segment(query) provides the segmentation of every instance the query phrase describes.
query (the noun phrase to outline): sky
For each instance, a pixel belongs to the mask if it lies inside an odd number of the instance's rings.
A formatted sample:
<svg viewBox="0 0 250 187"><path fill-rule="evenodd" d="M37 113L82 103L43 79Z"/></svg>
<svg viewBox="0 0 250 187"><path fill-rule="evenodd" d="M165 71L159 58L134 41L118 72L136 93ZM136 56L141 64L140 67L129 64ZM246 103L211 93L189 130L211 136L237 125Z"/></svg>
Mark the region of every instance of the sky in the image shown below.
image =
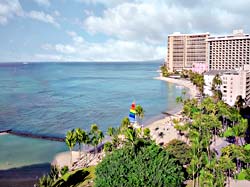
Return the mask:
<svg viewBox="0 0 250 187"><path fill-rule="evenodd" d="M162 59L166 58L167 42L167 36L173 32L190 33L200 33L209 32L213 35L231 34L234 29L244 29L244 33L250 33L250 25L249 21L250 15L250 0L158 0L0 0L0 62L16 62L67 61L138 61Z"/></svg>

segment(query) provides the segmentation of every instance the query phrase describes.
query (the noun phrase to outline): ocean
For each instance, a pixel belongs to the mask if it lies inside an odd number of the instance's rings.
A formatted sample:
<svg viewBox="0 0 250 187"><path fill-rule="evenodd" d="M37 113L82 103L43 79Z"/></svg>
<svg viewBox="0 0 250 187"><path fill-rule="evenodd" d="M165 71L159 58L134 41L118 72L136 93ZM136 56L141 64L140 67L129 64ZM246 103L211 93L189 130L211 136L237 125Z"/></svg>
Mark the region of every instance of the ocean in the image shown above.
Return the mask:
<svg viewBox="0 0 250 187"><path fill-rule="evenodd" d="M101 130L106 131L109 126L119 126L122 119L128 115L130 106L133 101L143 106L145 113L144 123L158 117L164 111L174 110L178 107L174 99L181 94L183 88L177 87L173 84L153 79L159 75L158 70L161 62L156 62L102 63L92 62L90 63L32 63L28 64L16 63L8 63L0 64L0 129L12 129L16 131L27 132L42 135L49 135L63 137L68 130L79 127L89 130L92 123L97 123ZM55 154L62 151L66 151L67 147L63 143L50 141L19 137L12 135L2 135L0 138L0 170L35 164L51 162Z"/></svg>

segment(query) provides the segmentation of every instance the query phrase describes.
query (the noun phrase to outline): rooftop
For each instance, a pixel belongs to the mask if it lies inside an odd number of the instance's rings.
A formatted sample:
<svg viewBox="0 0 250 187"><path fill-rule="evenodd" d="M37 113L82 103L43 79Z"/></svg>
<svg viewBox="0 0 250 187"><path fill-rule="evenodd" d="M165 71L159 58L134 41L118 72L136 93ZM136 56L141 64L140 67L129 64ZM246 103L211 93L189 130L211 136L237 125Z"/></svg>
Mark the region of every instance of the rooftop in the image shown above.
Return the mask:
<svg viewBox="0 0 250 187"><path fill-rule="evenodd" d="M205 71L204 75L215 75L220 74L218 75L224 74L222 73L229 71L227 70L210 70L206 72Z"/></svg>
<svg viewBox="0 0 250 187"><path fill-rule="evenodd" d="M208 37L207 41L213 41L228 40L243 39L249 38L250 40L250 35L248 34L244 34L243 30L241 29L239 30L235 30L234 29L233 34L229 35L219 36L212 36Z"/></svg>
<svg viewBox="0 0 250 187"><path fill-rule="evenodd" d="M171 36L192 36L205 35L210 35L210 33L208 32L204 33L200 33L188 34L183 34L179 32L173 32L175 33L168 35Z"/></svg>

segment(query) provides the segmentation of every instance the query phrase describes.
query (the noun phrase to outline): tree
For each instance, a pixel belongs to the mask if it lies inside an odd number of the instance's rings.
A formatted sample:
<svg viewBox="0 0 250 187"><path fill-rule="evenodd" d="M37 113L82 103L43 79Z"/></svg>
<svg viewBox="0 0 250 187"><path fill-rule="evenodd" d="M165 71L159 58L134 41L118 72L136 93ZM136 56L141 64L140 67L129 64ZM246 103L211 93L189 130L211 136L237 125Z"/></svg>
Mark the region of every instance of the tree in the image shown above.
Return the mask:
<svg viewBox="0 0 250 187"><path fill-rule="evenodd" d="M148 128L144 128L143 133L143 138L148 139L150 139L150 129Z"/></svg>
<svg viewBox="0 0 250 187"><path fill-rule="evenodd" d="M171 75L168 71L167 67L164 65L162 66L161 67L161 72L163 77L169 77L167 76Z"/></svg>
<svg viewBox="0 0 250 187"><path fill-rule="evenodd" d="M67 132L65 140L65 142L69 148L71 153L70 162L71 167L72 165L72 150L76 143L76 137L74 129L72 130Z"/></svg>
<svg viewBox="0 0 250 187"><path fill-rule="evenodd" d="M112 142L113 146L112 144L113 147L118 147L120 143L119 136L118 138L119 133L119 129L118 128L110 127L109 127L107 131L107 135L108 135L112 138Z"/></svg>
<svg viewBox="0 0 250 187"><path fill-rule="evenodd" d="M213 95L216 101L218 101L222 99L222 93L220 89L220 87L222 83L222 81L219 75L220 74L216 74L214 78L213 77L212 85L212 89Z"/></svg>
<svg viewBox="0 0 250 187"><path fill-rule="evenodd" d="M120 128L121 129L119 129L122 134L125 130L126 132L126 129L130 126L130 122L128 117L124 117L121 123Z"/></svg>
<svg viewBox="0 0 250 187"><path fill-rule="evenodd" d="M104 149L105 153L110 153L113 149L112 143L110 142L106 142L104 145Z"/></svg>
<svg viewBox="0 0 250 187"><path fill-rule="evenodd" d="M142 119L144 118L144 114L145 112L142 106L141 105L137 105L135 111L136 111L136 115L139 119L139 123L141 126Z"/></svg>
<svg viewBox="0 0 250 187"><path fill-rule="evenodd" d="M99 129L97 133L98 141L99 144L102 143L103 138L104 140L104 135L102 131L100 130Z"/></svg>
<svg viewBox="0 0 250 187"><path fill-rule="evenodd" d="M94 147L95 151L96 154L98 150L97 149L98 143L99 145L102 141L104 137L104 135L102 131L100 130L99 129L97 125L96 124L92 124L91 127L90 133L91 139L91 143Z"/></svg>
<svg viewBox="0 0 250 187"><path fill-rule="evenodd" d="M169 142L169 143L165 145L165 149L177 159L182 165L186 165L186 164L190 163L191 159L191 149L185 142L175 139Z"/></svg>
<svg viewBox="0 0 250 187"><path fill-rule="evenodd" d="M115 129L114 127L109 127L107 131L107 135L111 137L113 137L113 135L114 135L116 130Z"/></svg>
<svg viewBox="0 0 250 187"><path fill-rule="evenodd" d="M233 163L231 158L230 158L226 155L221 157L220 156L219 162L219 166L221 169L225 174L228 178L228 183L230 187L230 177L233 176L234 172L236 169L236 167L234 163Z"/></svg>
<svg viewBox="0 0 250 187"><path fill-rule="evenodd" d="M245 103L245 101L242 97L242 95L238 95L236 98L235 105L234 105L237 109L239 111L242 109Z"/></svg>
<svg viewBox="0 0 250 187"><path fill-rule="evenodd" d="M79 147L79 160L81 156L81 144L85 142L86 137L86 133L83 129L77 128L75 130L76 142L78 143Z"/></svg>
<svg viewBox="0 0 250 187"><path fill-rule="evenodd" d="M167 186L176 187L181 185L184 179L184 174L182 171L182 167L167 151L163 149L159 146L152 142L147 141L139 145L136 153L131 145L126 145L121 148L114 151L110 154L108 154L96 168L96 177L94 182L96 187L103 186L122 186L126 187L135 186L139 187L146 186Z"/></svg>
<svg viewBox="0 0 250 187"><path fill-rule="evenodd" d="M212 81L212 90L216 90L220 89L220 85L222 84L222 81L219 75L220 74L216 74Z"/></svg>
<svg viewBox="0 0 250 187"><path fill-rule="evenodd" d="M242 118L242 119L239 120L239 123L232 127L233 136L237 137L236 138L236 144L239 145L239 141L238 140L240 139L242 145L243 143L241 139L241 137L244 137L247 130L248 126L247 120Z"/></svg>

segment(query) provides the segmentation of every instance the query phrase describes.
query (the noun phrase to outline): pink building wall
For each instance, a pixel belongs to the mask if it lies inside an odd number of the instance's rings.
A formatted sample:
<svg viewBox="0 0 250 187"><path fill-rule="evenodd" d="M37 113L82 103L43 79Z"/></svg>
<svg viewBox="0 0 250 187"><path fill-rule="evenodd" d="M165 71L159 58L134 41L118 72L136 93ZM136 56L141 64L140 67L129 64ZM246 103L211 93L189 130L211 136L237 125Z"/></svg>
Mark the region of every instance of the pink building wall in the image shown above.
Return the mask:
<svg viewBox="0 0 250 187"><path fill-rule="evenodd" d="M194 72L201 74L204 72L208 71L208 65L204 63L193 63L192 70Z"/></svg>

